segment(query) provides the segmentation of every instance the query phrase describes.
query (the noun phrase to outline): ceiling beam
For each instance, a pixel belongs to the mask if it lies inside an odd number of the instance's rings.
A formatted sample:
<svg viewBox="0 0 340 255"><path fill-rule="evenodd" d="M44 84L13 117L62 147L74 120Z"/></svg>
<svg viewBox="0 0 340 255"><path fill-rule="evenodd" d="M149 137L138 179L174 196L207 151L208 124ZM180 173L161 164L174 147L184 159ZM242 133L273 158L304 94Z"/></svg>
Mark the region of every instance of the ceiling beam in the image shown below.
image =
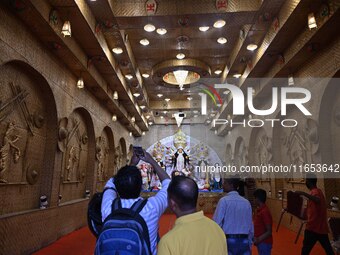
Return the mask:
<svg viewBox="0 0 340 255"><path fill-rule="evenodd" d="M330 13L329 17L322 20L317 20L318 28L311 30L307 28L297 37L283 53L285 60L283 65L276 64L271 67L264 76L265 77L270 79L267 79L257 87L257 91L256 96L258 97L265 89L269 87L271 83L271 79L278 78L280 73L284 71L299 55L304 54L307 50L308 45L310 45L313 41L317 42L323 39L317 37L322 33L330 35L336 33L337 25L340 21L339 11L339 5L330 5ZM229 102L226 103L222 111L218 114L216 118L224 118L227 114L232 115L232 99L230 98ZM229 128L225 125L218 128L218 135L225 135ZM246 79L241 79L240 83L242 88L242 85L246 85ZM248 70L247 75L251 75L251 70ZM332 36L328 38L328 43L333 37ZM313 56L313 54L310 54L309 58ZM211 129L215 129L212 126L211 124ZM308 57L304 59L307 61ZM291 29L295 29L292 26ZM324 42L325 45L327 42ZM244 115L247 116L247 113Z"/></svg>
<svg viewBox="0 0 340 255"><path fill-rule="evenodd" d="M101 48L104 55L109 62L112 68L115 72L121 84L119 85L123 86L124 90L123 90L127 95L129 99L133 105L133 112L131 114L135 116L136 122L144 132L148 130L148 125L146 120L142 114L142 112L137 103L126 83L125 78L122 73L117 64L110 49L109 48L104 36L101 31L96 32L96 28L97 22L90 8L85 0L74 0L74 3L77 5L78 9L90 28L93 34L100 45Z"/></svg>
<svg viewBox="0 0 340 255"><path fill-rule="evenodd" d="M200 109L201 105L201 102L198 100L194 100L190 101L186 100L172 100L168 102L164 101L150 101L150 109L153 110L191 110Z"/></svg>
<svg viewBox="0 0 340 255"><path fill-rule="evenodd" d="M217 10L215 1L199 0L192 1L192 0L171 1L167 0L157 0L157 7L155 15L157 16L174 15L185 15L200 14L219 13L219 11ZM109 0L115 17L130 17L147 16L145 0ZM255 11L259 10L263 0L227 0L227 8L226 12L244 12Z"/></svg>
<svg viewBox="0 0 340 255"><path fill-rule="evenodd" d="M132 132L137 136L140 136L142 132L139 127L130 121L126 109L113 100L113 93L104 79L98 71L95 66L88 67L88 56L81 48L74 38L67 38L62 36L60 32L63 24L53 25L50 23L49 18L50 13L53 8L47 1L41 0L32 0L26 3L31 5L35 15L40 19L39 26L44 25L49 28L49 35L43 34L42 30L33 31L43 40L49 43L53 40L62 45L62 49L67 51L66 55L74 59L74 61L81 67L81 71L75 67L68 64L65 59L60 59L65 62L73 73L81 73L87 76L90 82L88 84L85 79L85 88L88 88L109 111L119 116L119 121L127 125L127 129ZM30 21L30 17L25 17L23 12L22 14L18 14L28 25Z"/></svg>

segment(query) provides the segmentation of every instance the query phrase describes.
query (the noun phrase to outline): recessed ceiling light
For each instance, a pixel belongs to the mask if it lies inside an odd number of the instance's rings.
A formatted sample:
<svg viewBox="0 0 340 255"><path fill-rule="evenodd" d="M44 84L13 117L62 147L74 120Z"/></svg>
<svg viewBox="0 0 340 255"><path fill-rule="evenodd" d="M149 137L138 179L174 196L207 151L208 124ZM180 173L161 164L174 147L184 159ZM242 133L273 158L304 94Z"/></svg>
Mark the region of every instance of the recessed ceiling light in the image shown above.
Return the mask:
<svg viewBox="0 0 340 255"><path fill-rule="evenodd" d="M148 41L145 37L144 39L140 40L140 44L144 46L145 46L149 45L150 41L149 43L149 39Z"/></svg>
<svg viewBox="0 0 340 255"><path fill-rule="evenodd" d="M118 54L119 54L123 53L123 49L120 47L116 47L112 49L113 53Z"/></svg>
<svg viewBox="0 0 340 255"><path fill-rule="evenodd" d="M130 74L128 74L124 76L129 80L130 80L134 77Z"/></svg>
<svg viewBox="0 0 340 255"><path fill-rule="evenodd" d="M145 131L143 131L142 133L143 137L145 135Z"/></svg>
<svg viewBox="0 0 340 255"><path fill-rule="evenodd" d="M213 26L216 28L221 28L225 26L226 22L225 21L221 19L222 20L217 20L214 24Z"/></svg>
<svg viewBox="0 0 340 255"><path fill-rule="evenodd" d="M136 92L138 93L134 93L133 96L138 97L140 96L140 93Z"/></svg>
<svg viewBox="0 0 340 255"><path fill-rule="evenodd" d="M187 100L191 101L193 98L191 97L187 97Z"/></svg>
<svg viewBox="0 0 340 255"><path fill-rule="evenodd" d="M165 101L168 102L170 101L170 98L165 98Z"/></svg>
<svg viewBox="0 0 340 255"><path fill-rule="evenodd" d="M156 31L158 34L163 35L167 33L167 30L164 28L158 28Z"/></svg>
<svg viewBox="0 0 340 255"><path fill-rule="evenodd" d="M247 50L252 51L256 50L258 46L255 44L250 44L247 46Z"/></svg>
<svg viewBox="0 0 340 255"><path fill-rule="evenodd" d="M162 96L163 98L163 94L157 94L157 97L161 98Z"/></svg>
<svg viewBox="0 0 340 255"><path fill-rule="evenodd" d="M219 44L223 44L227 43L227 39L223 37L221 37L217 39L217 41Z"/></svg>
<svg viewBox="0 0 340 255"><path fill-rule="evenodd" d="M163 117L165 116L160 116L161 119L165 118Z"/></svg>
<svg viewBox="0 0 340 255"><path fill-rule="evenodd" d="M164 114L167 114L167 111L164 111Z"/></svg>
<svg viewBox="0 0 340 255"><path fill-rule="evenodd" d="M145 106L143 105L140 106L141 109L145 109Z"/></svg>
<svg viewBox="0 0 340 255"><path fill-rule="evenodd" d="M218 70L220 69L216 70L215 71L214 73L218 75L222 73L222 70Z"/></svg>
<svg viewBox="0 0 340 255"><path fill-rule="evenodd" d="M150 117L150 115L146 115L146 119L149 119Z"/></svg>
<svg viewBox="0 0 340 255"><path fill-rule="evenodd" d="M209 120L207 120L208 125L210 123L212 122Z"/></svg>
<svg viewBox="0 0 340 255"><path fill-rule="evenodd" d="M149 78L150 75L146 73L144 73L141 75L145 78Z"/></svg>
<svg viewBox="0 0 340 255"><path fill-rule="evenodd" d="M148 32L152 32L156 29L154 25L152 24L147 24L144 26L144 30Z"/></svg>
<svg viewBox="0 0 340 255"><path fill-rule="evenodd" d="M150 121L150 122L147 123L149 124L150 126L154 123Z"/></svg>
<svg viewBox="0 0 340 255"><path fill-rule="evenodd" d="M178 53L176 56L177 59L184 59L185 58L185 54L181 53Z"/></svg>
<svg viewBox="0 0 340 255"><path fill-rule="evenodd" d="M135 117L131 117L131 122L134 123L135 123Z"/></svg>
<svg viewBox="0 0 340 255"><path fill-rule="evenodd" d="M239 78L243 75L239 74L234 74L233 77L235 78Z"/></svg>
<svg viewBox="0 0 340 255"><path fill-rule="evenodd" d="M205 31L209 30L209 26L203 26L199 27L199 30L203 32L207 32Z"/></svg>

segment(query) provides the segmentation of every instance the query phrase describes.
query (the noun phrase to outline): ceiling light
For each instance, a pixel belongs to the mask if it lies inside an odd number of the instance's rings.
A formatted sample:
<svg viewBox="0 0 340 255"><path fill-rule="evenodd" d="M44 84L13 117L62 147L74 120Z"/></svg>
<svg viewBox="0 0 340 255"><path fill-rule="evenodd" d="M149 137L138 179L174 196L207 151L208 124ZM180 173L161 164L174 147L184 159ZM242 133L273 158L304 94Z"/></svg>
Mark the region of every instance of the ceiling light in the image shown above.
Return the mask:
<svg viewBox="0 0 340 255"><path fill-rule="evenodd" d="M113 95L113 99L116 100L118 100L118 92L116 91L114 91Z"/></svg>
<svg viewBox="0 0 340 255"><path fill-rule="evenodd" d="M317 25L316 20L314 14L315 13L310 13L308 16L308 26L310 30L314 28L317 28Z"/></svg>
<svg viewBox="0 0 340 255"><path fill-rule="evenodd" d="M149 40L148 40L144 38L145 39L140 40L140 44L144 46L150 45L149 44Z"/></svg>
<svg viewBox="0 0 340 255"><path fill-rule="evenodd" d="M146 106L145 105L141 105L140 107L141 109L145 109Z"/></svg>
<svg viewBox="0 0 340 255"><path fill-rule="evenodd" d="M167 30L164 28L158 28L156 31L158 34L163 35L167 33Z"/></svg>
<svg viewBox="0 0 340 255"><path fill-rule="evenodd" d="M198 113L198 110L196 110L192 111L196 114Z"/></svg>
<svg viewBox="0 0 340 255"><path fill-rule="evenodd" d="M208 125L210 123L212 122L209 120L207 120Z"/></svg>
<svg viewBox="0 0 340 255"><path fill-rule="evenodd" d="M165 118L163 117L165 116L160 116L161 119Z"/></svg>
<svg viewBox="0 0 340 255"><path fill-rule="evenodd" d="M173 71L173 73L177 82L181 87L182 84L182 86L184 85L189 72L188 70L175 70L177 71Z"/></svg>
<svg viewBox="0 0 340 255"><path fill-rule="evenodd" d="M157 94L157 97L161 98L162 96L163 98L163 94Z"/></svg>
<svg viewBox="0 0 340 255"><path fill-rule="evenodd" d="M230 92L230 90L227 90L223 92L223 94L228 95Z"/></svg>
<svg viewBox="0 0 340 255"><path fill-rule="evenodd" d="M187 97L187 100L191 101L193 98L191 97Z"/></svg>
<svg viewBox="0 0 340 255"><path fill-rule="evenodd" d="M214 24L213 26L216 28L221 28L225 26L226 22L225 21L221 19L222 20L217 20Z"/></svg>
<svg viewBox="0 0 340 255"><path fill-rule="evenodd" d="M233 77L235 78L239 78L243 75L239 74L234 74Z"/></svg>
<svg viewBox="0 0 340 255"><path fill-rule="evenodd" d="M144 26L144 30L148 32L152 32L156 29L154 25L152 24L147 24Z"/></svg>
<svg viewBox="0 0 340 255"><path fill-rule="evenodd" d="M222 105L219 103L216 104L217 107L221 107Z"/></svg>
<svg viewBox="0 0 340 255"><path fill-rule="evenodd" d="M177 59L184 59L185 58L185 54L181 53L178 53L176 56Z"/></svg>
<svg viewBox="0 0 340 255"><path fill-rule="evenodd" d="M193 116L196 118L199 116L197 114Z"/></svg>
<svg viewBox="0 0 340 255"><path fill-rule="evenodd" d="M77 82L77 87L80 89L84 88L84 82L82 77L81 76Z"/></svg>
<svg viewBox="0 0 340 255"><path fill-rule="evenodd" d="M250 44L247 46L247 50L252 51L256 50L258 46L255 44Z"/></svg>
<svg viewBox="0 0 340 255"><path fill-rule="evenodd" d="M143 131L142 134L142 136L145 136L145 131Z"/></svg>
<svg viewBox="0 0 340 255"><path fill-rule="evenodd" d="M132 137L132 132L129 132L129 136Z"/></svg>
<svg viewBox="0 0 340 255"><path fill-rule="evenodd" d="M118 54L119 54L123 53L123 49L120 47L116 47L112 49L113 53Z"/></svg>
<svg viewBox="0 0 340 255"><path fill-rule="evenodd" d="M222 70L218 70L220 69L216 70L215 71L214 73L218 75L222 73Z"/></svg>
<svg viewBox="0 0 340 255"><path fill-rule="evenodd" d="M294 84L294 80L293 76L289 76L288 79L288 86L293 86Z"/></svg>
<svg viewBox="0 0 340 255"><path fill-rule="evenodd" d="M146 115L146 119L149 119L150 117L150 115Z"/></svg>
<svg viewBox="0 0 340 255"><path fill-rule="evenodd" d="M167 114L167 111L164 111L164 114Z"/></svg>
<svg viewBox="0 0 340 255"><path fill-rule="evenodd" d="M131 122L134 123L135 123L135 117L131 117Z"/></svg>
<svg viewBox="0 0 340 255"><path fill-rule="evenodd" d="M183 85L180 85L179 87L180 91L183 91L184 89Z"/></svg>
<svg viewBox="0 0 340 255"><path fill-rule="evenodd" d="M130 74L128 74L124 76L129 80L130 80L134 77Z"/></svg>
<svg viewBox="0 0 340 255"><path fill-rule="evenodd" d="M112 121L115 121L113 122L117 121L117 115L113 115L112 117Z"/></svg>
<svg viewBox="0 0 340 255"><path fill-rule="evenodd" d="M133 94L133 96L138 97L140 96L140 93L137 92Z"/></svg>
<svg viewBox="0 0 340 255"><path fill-rule="evenodd" d="M150 126L154 123L150 121L150 122L147 123L149 124Z"/></svg>
<svg viewBox="0 0 340 255"><path fill-rule="evenodd" d="M223 37L221 37L217 39L217 41L219 44L223 44L227 43L227 39Z"/></svg>
<svg viewBox="0 0 340 255"><path fill-rule="evenodd" d="M170 101L170 98L165 98L165 101L168 102Z"/></svg>
<svg viewBox="0 0 340 255"><path fill-rule="evenodd" d="M209 30L209 26L203 26L199 27L199 30L203 32L207 32L205 31Z"/></svg>
<svg viewBox="0 0 340 255"><path fill-rule="evenodd" d="M146 73L144 73L141 75L145 78L149 78L150 75Z"/></svg>
<svg viewBox="0 0 340 255"><path fill-rule="evenodd" d="M63 25L61 33L62 33L64 37L71 37L71 26L70 21L65 21Z"/></svg>
<svg viewBox="0 0 340 255"><path fill-rule="evenodd" d="M210 116L213 117L217 114L214 113L211 113Z"/></svg>

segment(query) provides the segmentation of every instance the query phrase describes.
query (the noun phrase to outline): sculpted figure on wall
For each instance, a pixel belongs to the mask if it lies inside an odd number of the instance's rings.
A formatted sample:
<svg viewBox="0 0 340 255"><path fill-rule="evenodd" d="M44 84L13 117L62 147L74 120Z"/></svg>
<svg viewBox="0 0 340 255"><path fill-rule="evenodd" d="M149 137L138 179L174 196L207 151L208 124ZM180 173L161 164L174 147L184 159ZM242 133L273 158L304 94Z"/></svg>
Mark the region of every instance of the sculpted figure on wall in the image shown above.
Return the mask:
<svg viewBox="0 0 340 255"><path fill-rule="evenodd" d="M98 137L96 143L96 158L98 163L97 166L97 180L100 181L104 181L107 177L107 170L108 166L107 162L109 151L107 140L102 136L100 137Z"/></svg>
<svg viewBox="0 0 340 255"><path fill-rule="evenodd" d="M71 118L64 118L60 120L59 125L59 138L58 147L63 153L63 163L64 175L62 175L63 180L68 182L73 181L82 181L85 176L85 168L80 166L84 163L86 167L86 153L88 144L88 139L85 124L81 118L77 113L73 113Z"/></svg>
<svg viewBox="0 0 340 255"><path fill-rule="evenodd" d="M14 163L18 163L19 159L20 159L21 153L20 149L14 144L18 142L20 136L16 135L15 132L15 125L13 122L9 122L2 143L0 147L0 183L7 183L7 181L5 177L5 173L7 172L9 163L8 161L12 159Z"/></svg>

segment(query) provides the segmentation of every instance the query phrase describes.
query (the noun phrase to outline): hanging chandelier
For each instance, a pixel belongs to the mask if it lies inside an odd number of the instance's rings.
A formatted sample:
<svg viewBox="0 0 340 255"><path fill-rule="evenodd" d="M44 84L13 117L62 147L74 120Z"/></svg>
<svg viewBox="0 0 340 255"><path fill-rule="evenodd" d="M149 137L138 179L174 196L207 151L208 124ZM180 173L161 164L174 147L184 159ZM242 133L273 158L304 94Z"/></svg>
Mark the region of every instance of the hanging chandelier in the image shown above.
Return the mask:
<svg viewBox="0 0 340 255"><path fill-rule="evenodd" d="M175 59L173 60L169 60L162 62L157 65L153 67L152 76L156 83L161 82L160 78L167 84L177 86L180 90L184 90L185 86L191 84L198 82L201 77L211 74L210 67L205 63L195 59L183 59L181 60Z"/></svg>

